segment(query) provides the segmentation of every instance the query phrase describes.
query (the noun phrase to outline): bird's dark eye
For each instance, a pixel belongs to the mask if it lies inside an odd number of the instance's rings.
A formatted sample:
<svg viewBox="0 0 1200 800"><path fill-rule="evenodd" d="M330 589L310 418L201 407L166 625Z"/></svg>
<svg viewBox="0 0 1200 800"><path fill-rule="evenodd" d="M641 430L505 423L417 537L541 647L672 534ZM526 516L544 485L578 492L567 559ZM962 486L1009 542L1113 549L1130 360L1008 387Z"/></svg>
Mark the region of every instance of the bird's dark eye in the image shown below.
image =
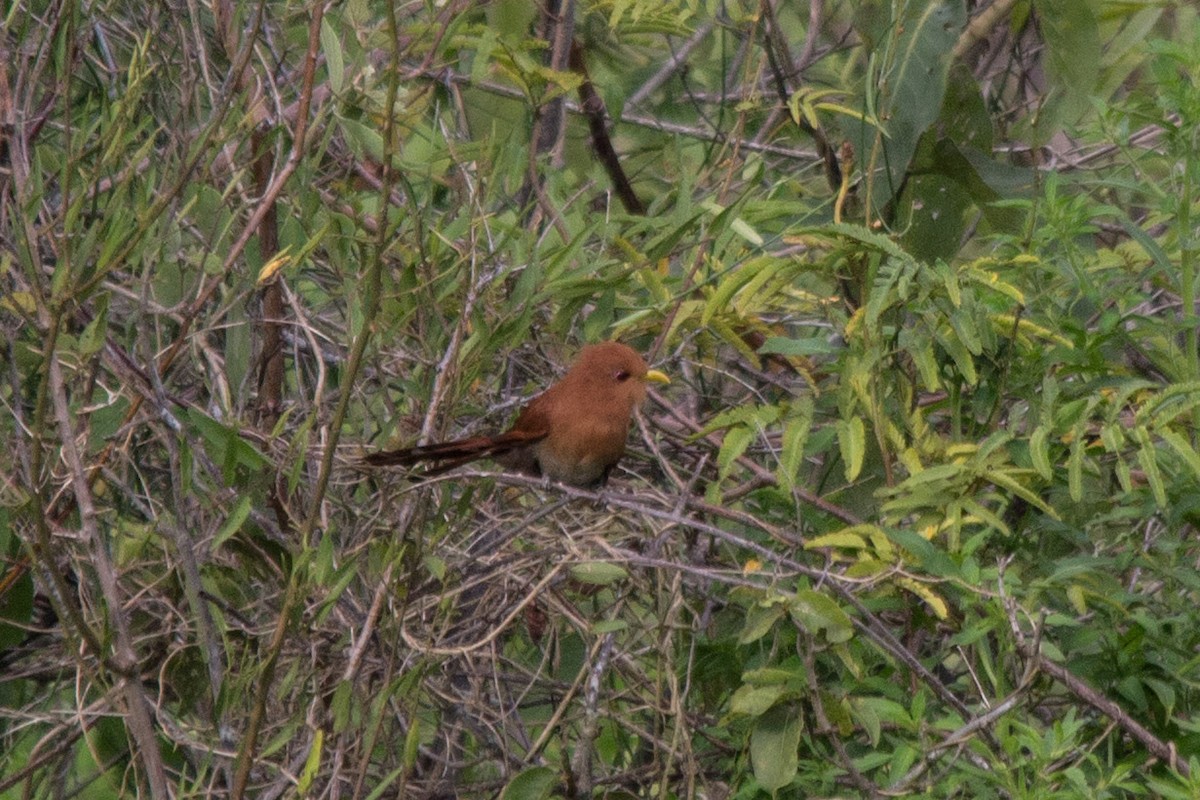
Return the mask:
<svg viewBox="0 0 1200 800"><path fill-rule="evenodd" d="M617 382L623 382L630 378L630 373L625 370L619 370L614 373L614 377Z"/></svg>

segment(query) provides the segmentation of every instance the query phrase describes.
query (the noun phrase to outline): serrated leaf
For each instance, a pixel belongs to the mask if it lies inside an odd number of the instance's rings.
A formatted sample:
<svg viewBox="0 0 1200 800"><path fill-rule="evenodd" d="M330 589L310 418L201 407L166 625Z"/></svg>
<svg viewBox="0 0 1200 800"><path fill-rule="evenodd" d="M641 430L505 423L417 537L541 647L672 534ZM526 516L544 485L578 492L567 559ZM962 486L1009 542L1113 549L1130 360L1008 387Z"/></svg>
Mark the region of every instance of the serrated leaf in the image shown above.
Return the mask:
<svg viewBox="0 0 1200 800"><path fill-rule="evenodd" d="M1030 456L1035 469L1044 480L1051 480L1053 476L1053 468L1049 458L1048 429L1044 426L1039 425L1030 436L1029 445Z"/></svg>
<svg viewBox="0 0 1200 800"><path fill-rule="evenodd" d="M730 472L735 462L745 451L757 435L757 431L745 426L729 428L724 437L717 458L718 467L722 478Z"/></svg>
<svg viewBox="0 0 1200 800"><path fill-rule="evenodd" d="M967 382L973 386L977 383L978 378L973 359L969 351L956 334L943 330L937 330L934 335L937 341L943 348L954 362L960 373Z"/></svg>
<svg viewBox="0 0 1200 800"><path fill-rule="evenodd" d="M1135 438L1139 440L1138 461L1150 486L1156 502L1160 508L1165 508L1167 504L1166 492L1154 447L1149 432L1144 428L1139 426L1134 432Z"/></svg>
<svg viewBox="0 0 1200 800"><path fill-rule="evenodd" d="M760 271L770 268L776 260L762 257L751 260L732 269L716 287L707 301L701 316L700 324L704 326L708 325L715 314L725 311L735 294L756 277Z"/></svg>
<svg viewBox="0 0 1200 800"><path fill-rule="evenodd" d="M1159 436L1181 457L1191 471L1194 479L1200 482L1200 456L1185 437L1175 431L1168 429L1158 431Z"/></svg>
<svg viewBox="0 0 1200 800"><path fill-rule="evenodd" d="M1080 502L1082 498L1082 480L1085 430L1082 421L1074 427L1074 436L1070 444L1070 452L1068 460L1068 483L1069 495L1074 502Z"/></svg>
<svg viewBox="0 0 1200 800"><path fill-rule="evenodd" d="M849 239L893 257L904 263L911 263L914 258L889 237L871 230L865 226L848 223L835 223L818 226L808 226L797 229L794 233L798 235L809 235L827 239L835 236Z"/></svg>
<svg viewBox="0 0 1200 800"><path fill-rule="evenodd" d="M760 407L755 405L741 405L726 410L717 414L699 431L691 436L692 441L720 429L736 426L745 426L752 425L758 418Z"/></svg>
<svg viewBox="0 0 1200 800"><path fill-rule="evenodd" d="M845 478L850 482L856 480L861 471L865 455L865 427L861 417L856 416L839 422L837 428L840 454L843 462Z"/></svg>
<svg viewBox="0 0 1200 800"><path fill-rule="evenodd" d="M804 450L812 424L813 410L811 399L806 397L795 405L791 416L784 428L777 478L781 486L790 489L795 486L804 462Z"/></svg>

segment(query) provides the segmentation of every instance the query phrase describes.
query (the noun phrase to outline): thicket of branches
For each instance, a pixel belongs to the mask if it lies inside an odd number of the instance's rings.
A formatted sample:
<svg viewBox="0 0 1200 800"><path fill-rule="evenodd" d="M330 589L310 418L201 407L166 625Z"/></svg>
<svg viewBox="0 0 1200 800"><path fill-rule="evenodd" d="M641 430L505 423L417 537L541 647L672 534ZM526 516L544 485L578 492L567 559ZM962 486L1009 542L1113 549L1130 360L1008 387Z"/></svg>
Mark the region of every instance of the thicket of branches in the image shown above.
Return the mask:
<svg viewBox="0 0 1200 800"><path fill-rule="evenodd" d="M475 796L1124 798L1200 796L1200 476L1195 184L1200 178L1200 21L1192 4L1029 0L706 4L527 2L152 4L70 1L11 5L0 37L0 368L0 796ZM357 466L372 448L503 428L523 400L559 375L582 343L611 338L635 345L675 381L652 395L615 480L600 494L474 467L422 482Z"/></svg>

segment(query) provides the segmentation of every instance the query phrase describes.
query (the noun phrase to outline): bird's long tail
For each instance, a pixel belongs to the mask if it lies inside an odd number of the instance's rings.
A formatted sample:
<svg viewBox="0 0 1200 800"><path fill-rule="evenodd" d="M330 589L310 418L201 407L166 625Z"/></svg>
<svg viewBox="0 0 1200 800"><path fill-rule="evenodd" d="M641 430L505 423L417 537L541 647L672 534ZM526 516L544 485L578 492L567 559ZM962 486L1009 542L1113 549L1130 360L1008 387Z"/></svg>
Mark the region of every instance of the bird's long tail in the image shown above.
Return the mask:
<svg viewBox="0 0 1200 800"><path fill-rule="evenodd" d="M420 474L426 476L437 475L480 458L500 458L513 451L533 444L545 437L546 433L533 433L526 431L513 430L500 435L472 437L420 446L375 452L367 455L363 459L364 464L371 467L394 466L411 467L423 462L438 462Z"/></svg>

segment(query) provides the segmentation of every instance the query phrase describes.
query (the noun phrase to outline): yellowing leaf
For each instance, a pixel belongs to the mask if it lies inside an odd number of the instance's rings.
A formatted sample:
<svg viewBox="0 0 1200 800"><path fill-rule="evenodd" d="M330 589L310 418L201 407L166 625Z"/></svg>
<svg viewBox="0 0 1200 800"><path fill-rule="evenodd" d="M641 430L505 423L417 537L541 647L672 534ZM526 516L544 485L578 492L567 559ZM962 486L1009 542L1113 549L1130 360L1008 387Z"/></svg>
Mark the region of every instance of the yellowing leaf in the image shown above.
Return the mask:
<svg viewBox="0 0 1200 800"><path fill-rule="evenodd" d="M907 577L900 577L896 580L901 586L918 597L925 603L938 619L945 620L948 616L948 607L945 601L927 585Z"/></svg>
<svg viewBox="0 0 1200 800"><path fill-rule="evenodd" d="M291 264L291 258L286 249L279 253L262 267L256 281L256 285L259 289L272 280L280 270Z"/></svg>
<svg viewBox="0 0 1200 800"><path fill-rule="evenodd" d="M805 542L804 547L810 550L831 547L857 550L866 549L867 541L865 537L848 529L812 538Z"/></svg>

